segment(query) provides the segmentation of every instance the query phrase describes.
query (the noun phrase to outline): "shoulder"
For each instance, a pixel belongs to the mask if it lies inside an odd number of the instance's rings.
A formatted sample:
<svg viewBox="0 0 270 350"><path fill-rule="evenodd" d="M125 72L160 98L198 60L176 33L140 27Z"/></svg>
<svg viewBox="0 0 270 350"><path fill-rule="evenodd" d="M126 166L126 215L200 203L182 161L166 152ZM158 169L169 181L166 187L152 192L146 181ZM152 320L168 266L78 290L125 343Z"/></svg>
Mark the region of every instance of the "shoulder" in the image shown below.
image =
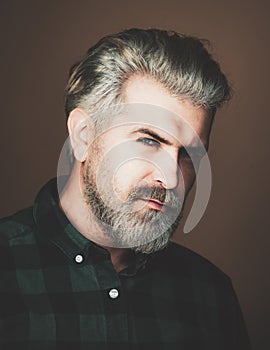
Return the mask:
<svg viewBox="0 0 270 350"><path fill-rule="evenodd" d="M218 267L206 258L199 254L181 245L174 242L170 242L170 243L161 255L160 253L155 260L160 269L164 270L165 273L176 276L185 276L193 280L202 280L206 282L217 284L230 284L230 278Z"/></svg>
<svg viewBox="0 0 270 350"><path fill-rule="evenodd" d="M33 207L30 207L19 211L14 214L4 218L0 219L0 243L2 246L4 242L9 244L11 242L18 239L26 239L26 237L32 234L35 224L33 216Z"/></svg>

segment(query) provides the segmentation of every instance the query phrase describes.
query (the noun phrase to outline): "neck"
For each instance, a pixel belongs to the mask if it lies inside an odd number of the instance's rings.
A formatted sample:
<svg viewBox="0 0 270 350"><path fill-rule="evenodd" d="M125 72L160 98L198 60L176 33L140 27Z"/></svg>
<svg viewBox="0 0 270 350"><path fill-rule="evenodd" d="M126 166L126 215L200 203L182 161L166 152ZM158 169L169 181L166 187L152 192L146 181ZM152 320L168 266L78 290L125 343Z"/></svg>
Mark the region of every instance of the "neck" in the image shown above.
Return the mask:
<svg viewBox="0 0 270 350"><path fill-rule="evenodd" d="M133 260L135 256L133 251L131 249L125 248L106 247L101 245L104 248L110 252L111 260L116 272L118 272L129 266L130 264Z"/></svg>

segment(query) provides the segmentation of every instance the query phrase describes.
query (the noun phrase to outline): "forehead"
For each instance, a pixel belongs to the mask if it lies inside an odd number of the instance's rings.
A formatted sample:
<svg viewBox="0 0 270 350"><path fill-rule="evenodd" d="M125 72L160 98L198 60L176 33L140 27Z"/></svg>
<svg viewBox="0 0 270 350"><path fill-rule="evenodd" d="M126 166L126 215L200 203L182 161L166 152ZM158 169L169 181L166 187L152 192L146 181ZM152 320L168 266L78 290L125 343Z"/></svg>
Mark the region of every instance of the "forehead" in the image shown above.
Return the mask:
<svg viewBox="0 0 270 350"><path fill-rule="evenodd" d="M207 143L212 121L210 115L205 109L195 106L188 100L181 100L171 95L166 88L152 78L147 76L132 76L127 82L123 89L123 98L125 105L122 113L113 119L111 126L118 126L123 129L135 128L141 125L146 125L149 127L157 129L161 132L170 135L175 138L183 137L184 129L186 134L195 133L202 139L203 143Z"/></svg>

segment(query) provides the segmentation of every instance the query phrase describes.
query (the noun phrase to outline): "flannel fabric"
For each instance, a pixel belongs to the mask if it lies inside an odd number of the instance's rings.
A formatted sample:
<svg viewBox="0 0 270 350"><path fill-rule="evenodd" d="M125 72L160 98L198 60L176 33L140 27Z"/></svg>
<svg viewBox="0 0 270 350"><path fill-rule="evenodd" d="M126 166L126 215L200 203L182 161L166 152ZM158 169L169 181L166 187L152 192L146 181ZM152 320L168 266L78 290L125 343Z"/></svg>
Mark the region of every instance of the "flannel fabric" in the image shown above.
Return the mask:
<svg viewBox="0 0 270 350"><path fill-rule="evenodd" d="M39 193L33 206L0 221L0 342L2 350L115 350L236 350L249 349L248 339L239 304L230 280L225 274L207 260L186 248L172 242L164 250L150 255L142 254L134 254L134 262L127 268L117 273L112 265L108 251L88 240L73 227L59 207L56 183L55 178L47 183Z"/></svg>

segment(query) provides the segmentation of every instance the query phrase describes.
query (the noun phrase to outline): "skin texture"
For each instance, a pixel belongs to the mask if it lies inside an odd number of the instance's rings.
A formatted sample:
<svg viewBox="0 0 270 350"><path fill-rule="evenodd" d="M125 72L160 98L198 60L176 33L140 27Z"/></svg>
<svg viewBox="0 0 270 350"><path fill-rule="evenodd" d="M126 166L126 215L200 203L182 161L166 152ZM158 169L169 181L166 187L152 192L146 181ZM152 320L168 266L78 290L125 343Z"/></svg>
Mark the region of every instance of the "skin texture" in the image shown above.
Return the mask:
<svg viewBox="0 0 270 350"><path fill-rule="evenodd" d="M71 112L68 121L68 125L71 143L74 151L75 161L71 176L60 198L60 205L70 221L84 236L109 250L115 269L119 271L128 265L133 255L132 250L127 247L119 247L113 245L112 236L107 234L106 227L100 222L87 193L87 187L89 183L93 185L107 207L115 211L128 203L131 193L142 187L163 189L172 194L167 204L165 198L142 194L133 201L127 208L131 215L124 226L140 223L144 226L144 232L151 228L151 222L145 219L149 213L156 216L167 215L174 203L178 203L177 199L183 203L195 179L194 167L185 149L187 147L197 150L203 146L208 149L212 120L207 111L200 107L194 106L189 100L181 100L173 96L161 85L150 77L134 76L128 80L123 91L126 107L123 112L112 119L109 126L101 133L97 135L87 114L82 110L78 108Z"/></svg>

